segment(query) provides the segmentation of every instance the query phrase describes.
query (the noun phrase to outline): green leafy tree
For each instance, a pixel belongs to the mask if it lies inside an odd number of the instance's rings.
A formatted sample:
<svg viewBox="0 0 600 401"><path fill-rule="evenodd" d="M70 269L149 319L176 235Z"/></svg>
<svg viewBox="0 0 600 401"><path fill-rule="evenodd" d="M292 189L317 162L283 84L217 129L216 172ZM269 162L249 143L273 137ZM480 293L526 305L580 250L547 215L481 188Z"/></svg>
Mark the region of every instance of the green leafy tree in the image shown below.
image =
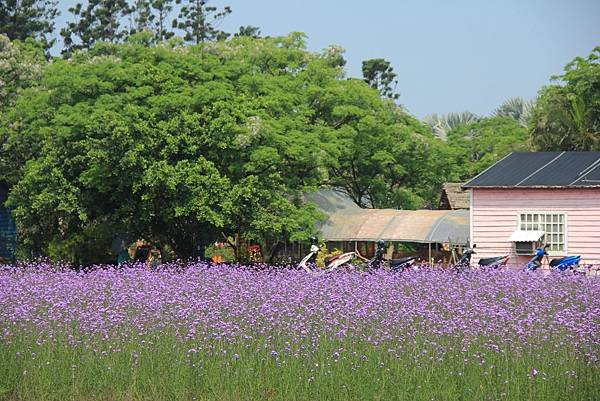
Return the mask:
<svg viewBox="0 0 600 401"><path fill-rule="evenodd" d="M261 37L261 33L260 28L255 26L248 25L246 26L240 26L239 31L233 35L236 36L244 36L248 37L257 38Z"/></svg>
<svg viewBox="0 0 600 401"><path fill-rule="evenodd" d="M147 30L153 32L153 42L159 42L171 38L175 34L169 22L169 17L174 8L175 0L137 0L134 4L132 10L134 24L134 28L131 33L141 32Z"/></svg>
<svg viewBox="0 0 600 401"><path fill-rule="evenodd" d="M56 61L45 70L43 88L25 90L2 122L7 138L1 151L2 171L12 172L7 179L12 188L9 201L14 210L21 241L32 251L87 264L108 257L113 234L125 232L134 238L145 238L184 257L195 255L199 245L210 243L216 238L238 234L248 240L260 242L268 259L274 254L281 240L311 234L320 213L300 201L303 190L317 187L322 180L321 137L328 128L312 122L306 87L324 85L317 77L333 84L339 70L329 67L319 55L308 54L299 35L261 40L241 37L209 48L151 47L135 44L98 43L87 52L75 54L69 61Z"/></svg>
<svg viewBox="0 0 600 401"><path fill-rule="evenodd" d="M215 6L208 5L209 0L177 0L177 4L183 4L180 10L178 18L173 21L173 26L183 30L185 34L184 40L197 44L208 41L221 40L226 38L230 35L218 28L218 23L233 11L227 6L220 10Z"/></svg>
<svg viewBox="0 0 600 401"><path fill-rule="evenodd" d="M394 100L398 99L400 95L395 90L398 82L396 79L397 75L394 71L389 61L381 58L364 60L362 63L362 71L364 79L371 87L378 90L382 96L387 97Z"/></svg>
<svg viewBox="0 0 600 401"><path fill-rule="evenodd" d="M14 137L10 136L8 130L2 128L2 122L15 105L18 99L26 89L38 86L47 62L43 49L40 43L28 38L24 43L17 40L13 42L4 34L0 34L0 184L10 185L18 174L18 170L15 170L11 157L6 157L7 153L2 150L7 148L21 147L24 158L19 162L21 163L28 159L30 154L26 148L27 143L14 143Z"/></svg>
<svg viewBox="0 0 600 401"><path fill-rule="evenodd" d="M4 34L12 40L17 40L24 41L30 37L40 41L46 50L53 46L55 39L50 37L54 30L54 20L59 14L57 7L58 2L51 0L6 0L0 2L0 34Z"/></svg>
<svg viewBox="0 0 600 401"><path fill-rule="evenodd" d="M552 151L559 150L600 150L600 46L595 48L587 58L577 57L565 67L565 74L551 78L558 84L547 86L540 91L538 100L529 123L529 129L532 145L535 149Z"/></svg>
<svg viewBox="0 0 600 401"><path fill-rule="evenodd" d="M449 132L447 142L453 153L453 164L456 178L460 180L466 180L471 178L513 151L528 151L528 130L512 117L502 116L485 118L477 122L458 126Z"/></svg>
<svg viewBox="0 0 600 401"><path fill-rule="evenodd" d="M69 8L69 12L73 15L75 21L69 23L61 29L60 34L63 38L64 44L63 55L68 56L76 50L83 49L88 49L97 42L103 41L116 43L123 40L128 34L128 30L123 24L124 17L130 14L132 10L126 0L88 0L87 3L78 3L73 7Z"/></svg>
<svg viewBox="0 0 600 401"><path fill-rule="evenodd" d="M316 113L326 125L334 129L331 139L328 162L329 185L340 188L350 196L356 204L363 207L413 209L433 205L437 199L439 186L446 180L447 158L443 156L446 147L443 142L433 137L428 127L404 112L395 104L382 100L378 92L359 80L345 80L314 94L312 102L316 108Z"/></svg>
<svg viewBox="0 0 600 401"><path fill-rule="evenodd" d="M433 136L429 127L410 116L363 81L345 77L341 47L329 48L321 53L307 52L305 36L296 32L285 37L256 39L242 36L223 41L186 46L166 41L165 46L149 47L140 39L121 44L95 43L88 52L77 52L68 60L57 60L45 69L38 88L25 90L0 121L5 140L0 151L0 169L11 188L9 203L14 210L20 237L27 250L78 263L105 261L115 233L125 233L132 238L144 238L183 257L197 256L198 249L222 236L260 243L264 258L269 261L285 239L302 240L314 233L316 221L323 217L313 206L302 201L304 192L325 184L344 189L362 206L412 208L436 205L440 185L453 174L448 145Z"/></svg>
<svg viewBox="0 0 600 401"><path fill-rule="evenodd" d="M6 108L14 105L16 100L23 90L37 84L41 76L43 68L46 63L43 51L39 44L30 39L23 42L12 42L5 34L0 34L0 116Z"/></svg>
<svg viewBox="0 0 600 401"><path fill-rule="evenodd" d="M326 60L327 64L333 67L338 67L340 68L346 66L346 61L344 57L345 49L338 45L330 45L324 49L322 57Z"/></svg>

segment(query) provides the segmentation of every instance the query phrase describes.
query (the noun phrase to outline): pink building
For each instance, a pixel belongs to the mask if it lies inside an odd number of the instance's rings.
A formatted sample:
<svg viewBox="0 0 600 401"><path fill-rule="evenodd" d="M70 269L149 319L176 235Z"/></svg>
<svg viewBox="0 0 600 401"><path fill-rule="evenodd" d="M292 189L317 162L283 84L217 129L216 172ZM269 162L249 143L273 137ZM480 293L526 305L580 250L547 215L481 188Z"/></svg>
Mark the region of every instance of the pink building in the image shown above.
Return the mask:
<svg viewBox="0 0 600 401"><path fill-rule="evenodd" d="M462 187L471 191L470 220L470 242L476 245L477 258L510 254L509 265L524 265L531 257L535 248L542 243L550 245L550 258L571 255L581 255L581 264L600 264L600 152L513 152L468 182Z"/></svg>

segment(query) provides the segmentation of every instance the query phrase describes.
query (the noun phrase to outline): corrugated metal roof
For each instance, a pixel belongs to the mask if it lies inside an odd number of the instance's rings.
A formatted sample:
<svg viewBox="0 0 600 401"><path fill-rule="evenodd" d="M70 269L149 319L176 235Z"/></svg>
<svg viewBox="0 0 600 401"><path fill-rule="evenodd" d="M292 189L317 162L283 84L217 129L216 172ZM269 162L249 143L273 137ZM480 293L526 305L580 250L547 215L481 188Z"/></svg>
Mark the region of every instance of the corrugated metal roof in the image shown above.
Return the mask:
<svg viewBox="0 0 600 401"><path fill-rule="evenodd" d="M406 210L384 209L364 209L354 206L332 208L331 205L335 204L339 206L345 204L339 197L345 197L340 193L326 190L305 196L307 200L316 199L320 202L316 203L329 217L320 227L320 236L324 239L330 241L376 241L380 239L388 241L430 243L440 243L467 244L469 239L469 210Z"/></svg>
<svg viewBox="0 0 600 401"><path fill-rule="evenodd" d="M359 206L355 204L348 195L339 190L331 189L320 189L320 190L304 194L304 200L313 203L326 213L332 213L341 210L352 209L361 210Z"/></svg>
<svg viewBox="0 0 600 401"><path fill-rule="evenodd" d="M462 188L487 187L516 187L521 188L544 187L600 187L600 152L513 152L465 184Z"/></svg>
<svg viewBox="0 0 600 401"><path fill-rule="evenodd" d="M440 217L430 232L428 238L428 242L437 243L449 243L465 245L469 244L470 226L470 214L469 210L454 210Z"/></svg>

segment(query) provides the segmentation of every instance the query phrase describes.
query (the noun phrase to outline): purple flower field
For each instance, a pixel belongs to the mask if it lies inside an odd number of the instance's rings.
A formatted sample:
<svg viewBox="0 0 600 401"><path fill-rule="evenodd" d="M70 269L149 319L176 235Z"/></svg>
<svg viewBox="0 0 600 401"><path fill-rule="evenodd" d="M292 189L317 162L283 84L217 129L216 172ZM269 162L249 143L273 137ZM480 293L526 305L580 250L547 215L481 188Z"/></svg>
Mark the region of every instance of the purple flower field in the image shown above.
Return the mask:
<svg viewBox="0 0 600 401"><path fill-rule="evenodd" d="M276 268L261 270L195 264L184 267L172 265L156 272L143 269L98 269L83 273L43 266L10 267L0 270L0 400L61 399L109 400L168 399L204 400L213 399L249 400L268 399L314 400L319 399L403 399L448 400L600 399L600 278L566 274L529 274L512 271L476 271L461 275L433 269L400 274L341 272L316 277L297 270Z"/></svg>

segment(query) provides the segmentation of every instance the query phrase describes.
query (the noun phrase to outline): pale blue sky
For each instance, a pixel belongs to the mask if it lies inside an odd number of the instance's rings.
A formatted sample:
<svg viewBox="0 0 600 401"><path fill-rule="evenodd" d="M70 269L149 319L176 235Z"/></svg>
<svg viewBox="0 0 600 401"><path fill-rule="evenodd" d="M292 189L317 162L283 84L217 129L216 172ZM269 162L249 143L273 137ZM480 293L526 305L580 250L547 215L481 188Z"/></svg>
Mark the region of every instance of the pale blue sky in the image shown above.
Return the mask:
<svg viewBox="0 0 600 401"><path fill-rule="evenodd" d="M561 72L565 64L577 56L587 56L595 46L600 45L600 0L399 0L343 1L321 0L213 0L211 4L232 7L233 13L222 22L221 29L235 32L240 25L259 25L263 34L273 36L298 31L307 33L309 49L317 51L331 44L338 44L346 49L348 76L361 76L361 60L378 57L389 59L398 74L400 101L414 116L422 117L428 114L467 110L482 115L489 114L506 99L517 96L528 98L534 97L542 86L548 83L550 76ZM77 1L65 0L59 2L62 13L57 23L57 29L72 17L66 10Z"/></svg>

